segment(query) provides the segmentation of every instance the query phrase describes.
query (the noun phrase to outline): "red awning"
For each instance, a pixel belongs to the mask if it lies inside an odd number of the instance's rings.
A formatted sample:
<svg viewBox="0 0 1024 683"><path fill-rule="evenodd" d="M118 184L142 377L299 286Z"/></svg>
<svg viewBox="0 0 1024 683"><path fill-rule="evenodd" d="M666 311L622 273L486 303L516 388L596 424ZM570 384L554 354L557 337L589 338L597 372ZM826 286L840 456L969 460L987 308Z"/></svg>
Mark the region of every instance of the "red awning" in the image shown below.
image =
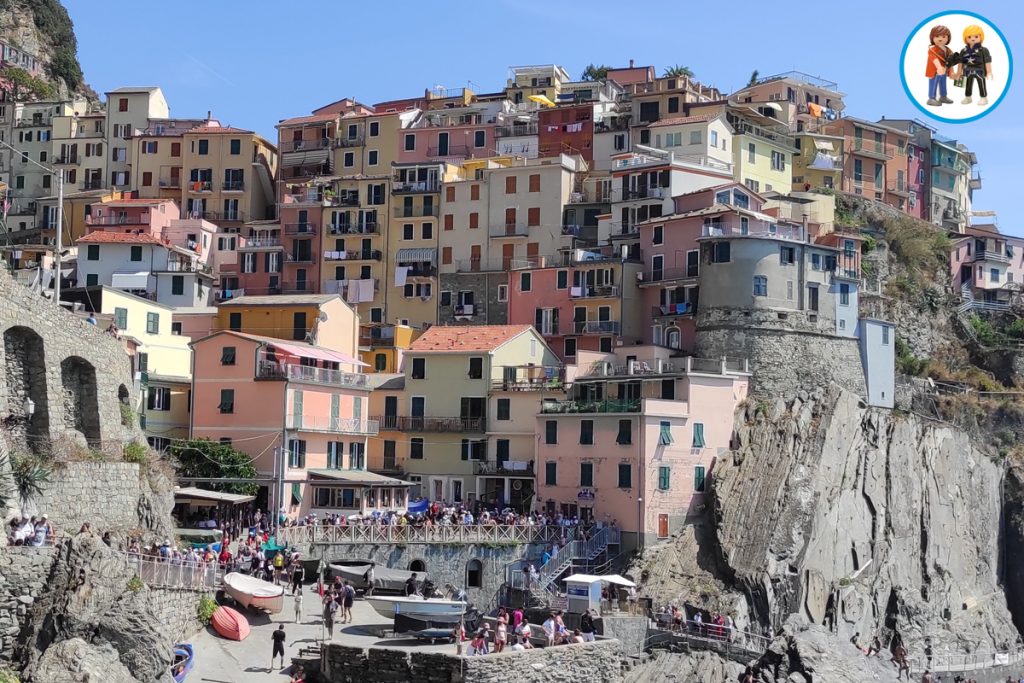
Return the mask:
<svg viewBox="0 0 1024 683"><path fill-rule="evenodd" d="M314 358L320 360L328 361L357 366L366 366L367 364L357 359L338 352L320 347L298 344L291 344L283 342L274 341L269 344L278 350L299 357Z"/></svg>

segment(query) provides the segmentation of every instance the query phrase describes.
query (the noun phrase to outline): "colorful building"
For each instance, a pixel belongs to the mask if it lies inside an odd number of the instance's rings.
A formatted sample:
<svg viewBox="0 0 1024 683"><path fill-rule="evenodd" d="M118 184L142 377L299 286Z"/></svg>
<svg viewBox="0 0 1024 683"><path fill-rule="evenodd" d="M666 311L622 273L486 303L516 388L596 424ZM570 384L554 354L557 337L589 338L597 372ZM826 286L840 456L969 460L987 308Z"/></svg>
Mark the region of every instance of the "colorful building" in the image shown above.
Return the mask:
<svg viewBox="0 0 1024 683"><path fill-rule="evenodd" d="M222 332L227 330L286 340L291 340L313 344L337 351L353 358L357 357L359 326L359 320L354 310L336 294L315 295L243 296L222 302L218 307L214 328Z"/></svg>
<svg viewBox="0 0 1024 683"><path fill-rule="evenodd" d="M1024 287L1024 239L1001 234L995 224L977 225L966 227L963 234L952 241L950 260L950 271L951 285L960 296L962 310L1008 310L1011 304L1018 299Z"/></svg>
<svg viewBox="0 0 1024 683"><path fill-rule="evenodd" d="M360 358L367 366L367 372L382 373L400 373L405 353L422 332L418 329L403 325L375 324L363 324L360 330L359 344Z"/></svg>

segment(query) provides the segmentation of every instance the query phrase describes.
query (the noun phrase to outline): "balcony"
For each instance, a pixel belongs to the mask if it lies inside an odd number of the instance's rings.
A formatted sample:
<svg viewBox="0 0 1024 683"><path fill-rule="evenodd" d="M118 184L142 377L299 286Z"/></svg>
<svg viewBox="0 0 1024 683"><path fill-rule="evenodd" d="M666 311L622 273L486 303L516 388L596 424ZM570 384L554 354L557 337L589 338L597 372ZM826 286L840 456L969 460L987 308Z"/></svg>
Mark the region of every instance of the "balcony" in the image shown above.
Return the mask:
<svg viewBox="0 0 1024 683"><path fill-rule="evenodd" d="M620 293L620 287L617 285L582 285L580 286L572 286L569 290L571 299L606 298L617 298Z"/></svg>
<svg viewBox="0 0 1024 683"><path fill-rule="evenodd" d="M474 461L474 474L479 475L488 475L533 477L535 473L531 462L513 461L496 462L492 461Z"/></svg>
<svg viewBox="0 0 1024 683"><path fill-rule="evenodd" d="M395 207L393 214L395 218L433 217L439 216L439 206L435 205L425 205L417 207Z"/></svg>
<svg viewBox="0 0 1024 683"><path fill-rule="evenodd" d="M379 426L377 421L352 418L341 418L299 415L287 415L286 428L290 430L335 434L368 435L372 436L379 434Z"/></svg>
<svg viewBox="0 0 1024 683"><path fill-rule="evenodd" d="M557 366L507 366L502 368L503 378L492 380L492 389L500 391L565 391L565 367Z"/></svg>
<svg viewBox="0 0 1024 683"><path fill-rule="evenodd" d="M281 153L312 150L325 149L329 147L331 142L329 138L322 138L311 140L298 140L286 141L282 143Z"/></svg>
<svg viewBox="0 0 1024 683"><path fill-rule="evenodd" d="M190 181L187 182L187 187L189 192L198 193L207 193L213 191L213 181Z"/></svg>
<svg viewBox="0 0 1024 683"><path fill-rule="evenodd" d="M274 249L283 247L282 240L278 237L246 237L244 243L238 246L238 251L248 251L264 249Z"/></svg>
<svg viewBox="0 0 1024 683"><path fill-rule="evenodd" d="M295 264L299 265L304 264L310 264L315 263L315 258L311 252L303 252L297 253L287 252L285 255L285 264Z"/></svg>
<svg viewBox="0 0 1024 683"><path fill-rule="evenodd" d="M596 334L594 335L619 334L620 330L620 325L619 321L605 320L588 320L586 321L572 321L572 328L575 334L585 335Z"/></svg>
<svg viewBox="0 0 1024 683"><path fill-rule="evenodd" d="M429 147L427 151L428 158L439 159L443 159L455 157L460 158L464 158L470 156L470 147L467 145L448 145L444 147Z"/></svg>
<svg viewBox="0 0 1024 683"><path fill-rule="evenodd" d="M413 182L395 180L392 184L392 194L438 193L440 189L440 182L435 179L427 181L411 181Z"/></svg>
<svg viewBox="0 0 1024 683"><path fill-rule="evenodd" d="M541 406L541 414L574 414L597 413L639 413L641 409L641 399L623 400L610 399L595 401L584 401L544 399Z"/></svg>
<svg viewBox="0 0 1024 683"><path fill-rule="evenodd" d="M884 160L888 160L892 158L892 154L888 153L883 143L865 140L862 138L854 138L853 151L861 155L876 159Z"/></svg>
<svg viewBox="0 0 1024 683"><path fill-rule="evenodd" d="M973 259L975 262L986 261L1004 263L1009 263L1010 259L1004 252L989 250L977 250L974 254Z"/></svg>
<svg viewBox="0 0 1024 683"><path fill-rule="evenodd" d="M365 330L360 331L359 345L363 347L383 348L388 347L393 347L395 340L395 330L394 326L369 327L369 331Z"/></svg>
<svg viewBox="0 0 1024 683"><path fill-rule="evenodd" d="M270 288L264 293L271 294L313 294L318 293L315 284L309 281L297 281L293 282L285 282L278 288ZM256 290L252 290L254 294Z"/></svg>
<svg viewBox="0 0 1024 683"><path fill-rule="evenodd" d="M325 192L322 201L322 205L329 207L339 207L343 206L352 207L358 207L360 203L358 192L346 192L338 195L334 195L329 192Z"/></svg>
<svg viewBox="0 0 1024 683"><path fill-rule="evenodd" d="M785 240L801 242L806 242L803 227L799 225L788 225L771 223L766 226L751 226L744 232L741 225L717 222L703 225L701 238L718 237L743 237Z"/></svg>
<svg viewBox="0 0 1024 683"><path fill-rule="evenodd" d="M53 163L58 165L79 164L80 157L76 154L66 154L56 157L53 161Z"/></svg>
<svg viewBox="0 0 1024 683"><path fill-rule="evenodd" d="M658 283L682 281L691 281L696 284L700 270L697 266L689 267L678 267L658 269L646 268L639 286L643 286Z"/></svg>
<svg viewBox="0 0 1024 683"><path fill-rule="evenodd" d="M610 229L610 239L637 239L639 236L639 228L638 224L619 221L613 221L609 223Z"/></svg>
<svg viewBox="0 0 1024 683"><path fill-rule="evenodd" d="M403 266L408 268L406 275L409 277L433 277L437 274L437 269L434 265L414 264L407 264L399 262L398 266Z"/></svg>
<svg viewBox="0 0 1024 683"><path fill-rule="evenodd" d="M94 179L90 180L87 180L80 184L80 188L84 191L89 190L96 190L103 189L103 181L100 179Z"/></svg>
<svg viewBox="0 0 1024 683"><path fill-rule="evenodd" d="M159 187L164 188L176 189L180 189L181 185L181 181L180 176L172 176L170 177L161 177L158 182L159 182Z"/></svg>
<svg viewBox="0 0 1024 683"><path fill-rule="evenodd" d="M620 202L650 199L665 199L668 195L668 189L660 187L650 187L646 188L640 188L624 191L620 188L614 189L612 193L612 202Z"/></svg>
<svg viewBox="0 0 1024 683"><path fill-rule="evenodd" d="M696 315L696 308L694 304L690 302L681 302L652 307L651 316L655 318L690 317Z"/></svg>
<svg viewBox="0 0 1024 683"><path fill-rule="evenodd" d="M245 185L244 181L238 180L233 180L231 181L224 181L222 188L222 192L241 192L245 190Z"/></svg>
<svg viewBox="0 0 1024 683"><path fill-rule="evenodd" d="M496 138L525 136L538 134L538 123L526 123L521 124L496 126L494 134Z"/></svg>
<svg viewBox="0 0 1024 683"><path fill-rule="evenodd" d="M346 223L325 225L325 232L332 235L377 235L381 231L377 222L368 220L361 223L350 224Z"/></svg>
<svg viewBox="0 0 1024 683"><path fill-rule="evenodd" d="M750 371L747 359L727 358L708 359L692 357L670 359L661 358L643 359L633 359L623 363L618 362L598 361L576 378L576 382L601 381L609 377L635 377L697 373L702 374L714 374L745 373Z"/></svg>
<svg viewBox="0 0 1024 683"><path fill-rule="evenodd" d="M525 237L529 235L529 227L525 225L514 223L507 223L502 225L490 226L489 231L490 237Z"/></svg>
<svg viewBox="0 0 1024 683"><path fill-rule="evenodd" d="M906 181L898 180L889 180L886 184L886 188L889 193L898 195L909 196L910 192L910 189Z"/></svg>
<svg viewBox="0 0 1024 683"><path fill-rule="evenodd" d="M324 261L350 261L371 260L378 261L382 260L382 250L356 250L352 251L324 251Z"/></svg>
<svg viewBox="0 0 1024 683"><path fill-rule="evenodd" d="M302 222L300 223L287 223L283 224L283 231L286 235L309 236L313 236L317 234L317 227L315 224L307 222Z"/></svg>
<svg viewBox="0 0 1024 683"><path fill-rule="evenodd" d="M209 221L226 222L244 222L246 219L246 213L239 211L217 212L203 212L201 215L202 218Z"/></svg>
<svg viewBox="0 0 1024 683"><path fill-rule="evenodd" d="M418 432L458 432L481 433L486 431L486 418L480 417L429 417L407 416L382 416L374 419L379 423L381 429L389 431Z"/></svg>
<svg viewBox="0 0 1024 683"><path fill-rule="evenodd" d="M365 139L363 135L358 135L354 137L339 137L334 142L335 147L342 148L348 148L362 146Z"/></svg>
<svg viewBox="0 0 1024 683"><path fill-rule="evenodd" d="M115 214L99 216L95 215L86 216L86 225L116 226L149 225L151 220L151 214L145 213L134 216L130 216L126 214Z"/></svg>

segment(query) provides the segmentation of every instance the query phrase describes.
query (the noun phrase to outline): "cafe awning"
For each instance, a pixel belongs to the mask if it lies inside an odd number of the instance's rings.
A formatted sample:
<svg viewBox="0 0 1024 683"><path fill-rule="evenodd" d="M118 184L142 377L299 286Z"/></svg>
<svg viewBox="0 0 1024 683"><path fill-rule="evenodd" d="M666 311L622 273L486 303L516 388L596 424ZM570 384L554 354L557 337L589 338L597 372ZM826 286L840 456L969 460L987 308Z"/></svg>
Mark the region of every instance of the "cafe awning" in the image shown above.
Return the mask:
<svg viewBox="0 0 1024 683"><path fill-rule="evenodd" d="M138 272L116 272L112 274L111 286L116 289L146 289L148 285L149 271L140 271Z"/></svg>
<svg viewBox="0 0 1024 683"><path fill-rule="evenodd" d="M241 504L255 500L255 496L251 495L237 494L202 489L195 487L179 487L174 490L175 500L179 502L192 501L219 502L233 504Z"/></svg>
<svg viewBox="0 0 1024 683"><path fill-rule="evenodd" d="M275 349L288 354L297 356L341 363L350 365L363 366L368 365L357 359L342 353L321 347L298 344L291 344L283 342L279 342L275 340L270 343Z"/></svg>
<svg viewBox="0 0 1024 683"><path fill-rule="evenodd" d="M601 581L607 583L629 587L636 587L635 583L619 575L607 575L603 576L583 574L574 574L563 580L567 582L592 583L596 581Z"/></svg>
<svg viewBox="0 0 1024 683"><path fill-rule="evenodd" d="M536 94L534 95L529 95L527 99L534 102L541 104L548 107L554 107L557 105L545 95Z"/></svg>
<svg viewBox="0 0 1024 683"><path fill-rule="evenodd" d="M429 262L436 265L436 249L432 248L406 248L397 250L396 259L398 263L418 263Z"/></svg>

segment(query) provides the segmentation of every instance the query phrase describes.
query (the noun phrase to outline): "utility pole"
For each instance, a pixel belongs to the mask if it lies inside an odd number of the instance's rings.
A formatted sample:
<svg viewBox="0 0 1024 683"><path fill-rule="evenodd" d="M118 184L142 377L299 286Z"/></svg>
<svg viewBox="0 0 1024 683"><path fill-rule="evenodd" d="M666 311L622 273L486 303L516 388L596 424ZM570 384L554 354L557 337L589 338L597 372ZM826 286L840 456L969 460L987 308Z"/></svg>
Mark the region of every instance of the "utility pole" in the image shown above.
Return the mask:
<svg viewBox="0 0 1024 683"><path fill-rule="evenodd" d="M55 305L60 306L62 247L62 241L64 189L64 169L56 169L58 195L56 215L56 236L55 241L54 268L55 272L53 288L53 298Z"/></svg>

